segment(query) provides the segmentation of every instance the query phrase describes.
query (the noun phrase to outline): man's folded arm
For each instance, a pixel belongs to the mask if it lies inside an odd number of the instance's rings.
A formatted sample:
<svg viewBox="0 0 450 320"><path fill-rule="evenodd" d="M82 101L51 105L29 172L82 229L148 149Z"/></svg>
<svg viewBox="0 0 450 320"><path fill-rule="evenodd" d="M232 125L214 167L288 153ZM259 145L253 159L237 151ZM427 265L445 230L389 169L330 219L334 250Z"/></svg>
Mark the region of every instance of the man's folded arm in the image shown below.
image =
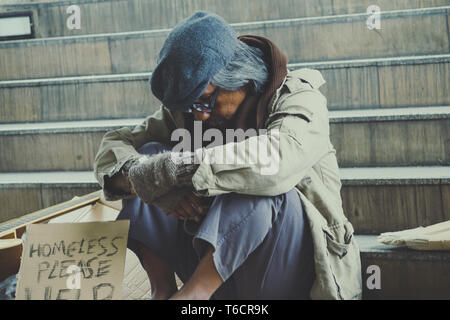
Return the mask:
<svg viewBox="0 0 450 320"><path fill-rule="evenodd" d="M170 145L170 134L176 127L176 121L183 121L180 119L174 119L173 114L169 113L167 109L161 106L161 108L153 114L145 119L142 124L138 125L133 129L127 128L123 128L107 132L102 139L97 153L94 160L94 173L97 180L103 189L106 200L116 200L126 198L135 197L130 189L130 185L122 173L125 164L129 163L138 159L140 155L137 150L146 143L152 141L156 141Z"/></svg>
<svg viewBox="0 0 450 320"><path fill-rule="evenodd" d="M231 192L246 194L274 196L288 191L295 187L305 175L330 149L328 116L325 99L318 99L319 94L311 92L309 97L303 93L306 102L314 101L314 109L305 107L298 99L291 100L289 105L272 114L267 129L267 134L255 136L239 142L202 150L203 158L192 180L194 187L199 194L210 196ZM246 161L231 163L227 161L219 161L227 158L230 159L230 154L232 159L246 159ZM249 161L249 157L253 157L253 161Z"/></svg>

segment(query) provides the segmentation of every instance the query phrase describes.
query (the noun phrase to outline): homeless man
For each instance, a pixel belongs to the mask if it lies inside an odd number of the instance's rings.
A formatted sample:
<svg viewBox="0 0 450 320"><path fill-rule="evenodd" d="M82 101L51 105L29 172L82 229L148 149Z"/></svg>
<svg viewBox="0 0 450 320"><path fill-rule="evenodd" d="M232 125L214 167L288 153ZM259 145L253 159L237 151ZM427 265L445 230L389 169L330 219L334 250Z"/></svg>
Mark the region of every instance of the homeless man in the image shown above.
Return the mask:
<svg viewBox="0 0 450 320"><path fill-rule="evenodd" d="M356 299L361 297L361 280L359 250L353 238L353 229L343 212L340 194L341 185L335 151L329 139L328 111L325 98L318 89L325 82L318 70L304 69L287 72L287 58L271 40L257 36L239 36L220 16L205 12L199 12L177 24L167 37L159 54L150 82L152 92L162 103L161 108L133 130L125 128L108 132L103 139L95 159L94 172L108 200L123 199L123 207L117 219L130 219L128 247L136 253L149 276L153 299ZM269 162L276 170L263 171L268 161L250 161L260 144L267 144L273 152L269 154ZM257 132L237 140L233 137L218 143L205 133L226 137L229 130ZM176 143L180 140L177 129L184 129L183 142L188 141L189 150L175 150ZM246 161L212 161L218 156ZM174 273L181 279L184 285L177 290Z"/></svg>

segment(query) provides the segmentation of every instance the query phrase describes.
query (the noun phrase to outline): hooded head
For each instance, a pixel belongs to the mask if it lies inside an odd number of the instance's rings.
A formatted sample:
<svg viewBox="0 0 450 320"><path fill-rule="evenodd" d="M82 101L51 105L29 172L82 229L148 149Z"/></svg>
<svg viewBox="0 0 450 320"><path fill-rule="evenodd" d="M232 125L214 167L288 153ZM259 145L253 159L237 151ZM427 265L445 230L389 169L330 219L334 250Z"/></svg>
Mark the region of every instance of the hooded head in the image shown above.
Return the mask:
<svg viewBox="0 0 450 320"><path fill-rule="evenodd" d="M176 25L165 41L161 50L158 55L157 65L152 74L150 81L153 94L168 108L172 110L181 110L192 104L204 92L214 75L231 61L238 44L237 35L233 28L220 17L214 14L206 12L196 12L195 14Z"/></svg>

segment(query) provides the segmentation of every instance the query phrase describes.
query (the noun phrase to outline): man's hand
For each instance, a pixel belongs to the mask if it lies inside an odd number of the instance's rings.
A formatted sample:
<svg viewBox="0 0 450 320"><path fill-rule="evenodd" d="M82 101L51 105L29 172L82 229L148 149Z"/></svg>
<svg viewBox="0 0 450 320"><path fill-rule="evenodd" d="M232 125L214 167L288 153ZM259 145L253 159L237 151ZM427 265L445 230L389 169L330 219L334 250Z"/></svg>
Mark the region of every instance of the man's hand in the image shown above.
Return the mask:
<svg viewBox="0 0 450 320"><path fill-rule="evenodd" d="M182 220L188 219L196 221L200 221L203 216L207 214L210 205L208 199L200 197L194 194L192 188L178 188L172 190L161 197L154 200L153 204L157 206L165 213L169 215L173 215Z"/></svg>
<svg viewBox="0 0 450 320"><path fill-rule="evenodd" d="M132 195L136 196L136 193L128 177L123 174L124 173L118 172L112 177L107 180L105 179L105 183L108 183L110 189L114 190L114 193L121 194L127 194L131 193Z"/></svg>
<svg viewBox="0 0 450 320"><path fill-rule="evenodd" d="M143 156L132 164L129 170L128 176L132 186L139 197L146 203L151 204L157 199L170 192L172 189L192 186L192 177L198 167L194 162L194 153L187 153L183 156L178 156L178 154L170 152L163 153L150 156Z"/></svg>
<svg viewBox="0 0 450 320"><path fill-rule="evenodd" d="M183 220L187 219L191 219L197 222L199 222L203 216L207 213L207 209L202 202L202 199L196 195L192 192L185 195L176 205L169 213L170 214L174 215L178 218Z"/></svg>

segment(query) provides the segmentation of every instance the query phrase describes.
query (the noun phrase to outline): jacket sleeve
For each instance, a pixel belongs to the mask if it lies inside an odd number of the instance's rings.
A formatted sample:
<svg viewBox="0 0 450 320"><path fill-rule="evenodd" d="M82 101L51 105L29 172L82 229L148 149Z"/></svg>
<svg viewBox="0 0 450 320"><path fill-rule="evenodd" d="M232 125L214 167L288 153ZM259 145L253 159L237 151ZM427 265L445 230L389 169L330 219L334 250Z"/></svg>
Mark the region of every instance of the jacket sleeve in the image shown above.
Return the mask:
<svg viewBox="0 0 450 320"><path fill-rule="evenodd" d="M288 191L295 187L310 169L327 153L330 148L328 114L325 97L316 89L308 89L295 93L289 94L275 106L266 122L267 126L267 134L257 135L240 142L227 144L203 150L200 165L192 179L194 187L199 194L210 196L230 192L257 195L274 196ZM228 161L218 161L218 159L229 159L231 154L234 160L239 159L248 159L244 161L236 161L232 164ZM270 150L270 152L256 152L260 150Z"/></svg>
<svg viewBox="0 0 450 320"><path fill-rule="evenodd" d="M103 189L106 200L115 200L132 196L130 193L123 193L115 189L108 183L110 178L117 174L125 163L129 160L139 157L138 149L146 143L152 141L156 141L170 145L170 138L171 132L178 126L184 126L184 119L180 113L172 113L162 105L155 113L145 119L141 125L136 126L133 130L129 128L123 128L107 132L104 136L101 142L97 153L94 160L94 173L97 180Z"/></svg>

